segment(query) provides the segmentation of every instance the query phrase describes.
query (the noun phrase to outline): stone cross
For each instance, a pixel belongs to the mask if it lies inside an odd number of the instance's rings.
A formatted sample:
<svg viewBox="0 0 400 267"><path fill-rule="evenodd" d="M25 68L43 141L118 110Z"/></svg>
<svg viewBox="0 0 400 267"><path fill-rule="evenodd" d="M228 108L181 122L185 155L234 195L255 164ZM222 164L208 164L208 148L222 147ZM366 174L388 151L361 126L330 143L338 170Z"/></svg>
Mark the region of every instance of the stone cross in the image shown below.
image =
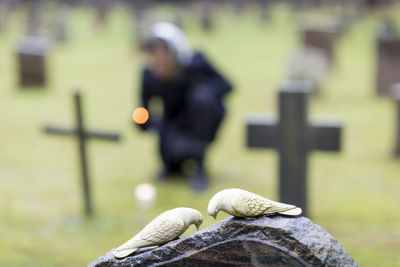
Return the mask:
<svg viewBox="0 0 400 267"><path fill-rule="evenodd" d="M395 83L400 82L400 39L398 36L397 31L395 27L391 21L386 21L380 29L378 33L377 44L377 60L376 83L376 91L378 95L388 95L390 86Z"/></svg>
<svg viewBox="0 0 400 267"><path fill-rule="evenodd" d="M305 81L290 81L282 87L279 93L279 119L266 118L262 119L250 118L247 123L247 146L251 148L272 148L277 150L279 154L279 197L281 202L293 204L302 208L304 216L308 215L307 194L307 165L308 153L313 150L330 151L339 151L340 149L342 124L339 122L324 122L308 121L308 96L311 90L311 83Z"/></svg>
<svg viewBox="0 0 400 267"><path fill-rule="evenodd" d="M92 216L92 209L90 189L88 165L87 155L86 148L86 141L91 138L114 141L118 141L120 139L120 135L117 133L108 132L92 131L88 131L84 126L83 116L82 114L81 97L79 92L75 92L74 97L75 105L76 127L72 128L62 128L50 126L45 126L44 129L45 133L71 136L75 136L77 138L79 150L82 181L84 201L84 211L86 216Z"/></svg>

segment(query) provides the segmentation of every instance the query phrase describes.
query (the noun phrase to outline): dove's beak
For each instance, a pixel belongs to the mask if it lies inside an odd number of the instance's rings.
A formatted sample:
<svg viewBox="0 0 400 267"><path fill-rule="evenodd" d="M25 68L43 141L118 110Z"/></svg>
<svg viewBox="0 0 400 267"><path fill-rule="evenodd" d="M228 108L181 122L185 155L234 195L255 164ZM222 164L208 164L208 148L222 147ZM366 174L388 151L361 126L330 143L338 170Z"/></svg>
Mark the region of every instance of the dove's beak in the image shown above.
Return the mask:
<svg viewBox="0 0 400 267"><path fill-rule="evenodd" d="M219 210L217 208L214 213L213 212L212 216L216 221L217 215Z"/></svg>
<svg viewBox="0 0 400 267"><path fill-rule="evenodd" d="M200 229L200 225L204 222L202 221L201 221L196 224L195 225L198 231Z"/></svg>

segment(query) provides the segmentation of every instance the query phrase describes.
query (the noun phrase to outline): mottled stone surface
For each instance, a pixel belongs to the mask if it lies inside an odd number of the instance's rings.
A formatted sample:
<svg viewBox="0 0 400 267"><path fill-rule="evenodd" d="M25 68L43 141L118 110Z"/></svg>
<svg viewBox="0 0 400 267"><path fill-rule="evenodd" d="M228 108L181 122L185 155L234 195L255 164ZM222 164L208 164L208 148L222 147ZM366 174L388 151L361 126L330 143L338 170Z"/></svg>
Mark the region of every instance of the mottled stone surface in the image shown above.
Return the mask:
<svg viewBox="0 0 400 267"><path fill-rule="evenodd" d="M306 217L261 216L256 218L229 218L193 234L170 242L160 247L140 249L127 258L119 260L112 255L112 250L89 264L90 267L111 266L347 266L358 266L353 259L335 239L320 226L315 224Z"/></svg>

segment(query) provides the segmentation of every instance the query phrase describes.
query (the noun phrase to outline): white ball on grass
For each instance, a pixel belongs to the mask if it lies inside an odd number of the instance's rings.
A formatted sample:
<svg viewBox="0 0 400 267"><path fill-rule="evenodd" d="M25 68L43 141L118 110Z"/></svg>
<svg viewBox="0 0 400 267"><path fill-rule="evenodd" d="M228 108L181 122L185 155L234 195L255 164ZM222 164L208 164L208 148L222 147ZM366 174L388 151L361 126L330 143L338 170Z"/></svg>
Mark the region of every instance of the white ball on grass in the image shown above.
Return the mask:
<svg viewBox="0 0 400 267"><path fill-rule="evenodd" d="M139 205L143 206L147 206L151 205L154 201L156 196L156 190L154 186L152 184L148 183L144 183L137 185L134 192L135 198Z"/></svg>

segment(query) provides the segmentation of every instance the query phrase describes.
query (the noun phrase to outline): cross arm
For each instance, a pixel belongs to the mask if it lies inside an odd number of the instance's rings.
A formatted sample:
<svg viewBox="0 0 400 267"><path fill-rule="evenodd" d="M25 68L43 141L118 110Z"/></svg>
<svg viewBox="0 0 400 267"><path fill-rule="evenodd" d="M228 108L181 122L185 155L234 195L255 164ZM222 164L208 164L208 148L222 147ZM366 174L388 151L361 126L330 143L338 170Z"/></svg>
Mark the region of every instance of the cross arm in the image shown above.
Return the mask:
<svg viewBox="0 0 400 267"><path fill-rule="evenodd" d="M106 139L112 141L119 141L120 137L120 135L119 133L111 132L105 132L88 131L86 134L87 137L91 138L102 139Z"/></svg>
<svg viewBox="0 0 400 267"><path fill-rule="evenodd" d="M331 151L340 151L341 147L342 124L340 121L332 121L328 122L324 121L324 122L318 120L314 120L310 122L311 129L310 144L310 150Z"/></svg>
<svg viewBox="0 0 400 267"><path fill-rule="evenodd" d="M274 148L278 146L278 119L274 116L270 115L265 117L260 118L260 116L253 115L248 117L246 122L247 132L246 136L247 140L247 146L255 148Z"/></svg>
<svg viewBox="0 0 400 267"><path fill-rule="evenodd" d="M86 131L85 133L85 137L87 138L104 139L112 141L118 141L121 137L119 133L113 132L101 131L103 132L97 131ZM45 126L44 128L44 132L48 134L54 134L71 136L73 135L77 135L77 130L74 128L63 128L51 126Z"/></svg>
<svg viewBox="0 0 400 267"><path fill-rule="evenodd" d="M45 133L50 134L66 135L70 136L71 135L76 135L76 129L72 129L56 127L52 126L45 126L43 129Z"/></svg>

